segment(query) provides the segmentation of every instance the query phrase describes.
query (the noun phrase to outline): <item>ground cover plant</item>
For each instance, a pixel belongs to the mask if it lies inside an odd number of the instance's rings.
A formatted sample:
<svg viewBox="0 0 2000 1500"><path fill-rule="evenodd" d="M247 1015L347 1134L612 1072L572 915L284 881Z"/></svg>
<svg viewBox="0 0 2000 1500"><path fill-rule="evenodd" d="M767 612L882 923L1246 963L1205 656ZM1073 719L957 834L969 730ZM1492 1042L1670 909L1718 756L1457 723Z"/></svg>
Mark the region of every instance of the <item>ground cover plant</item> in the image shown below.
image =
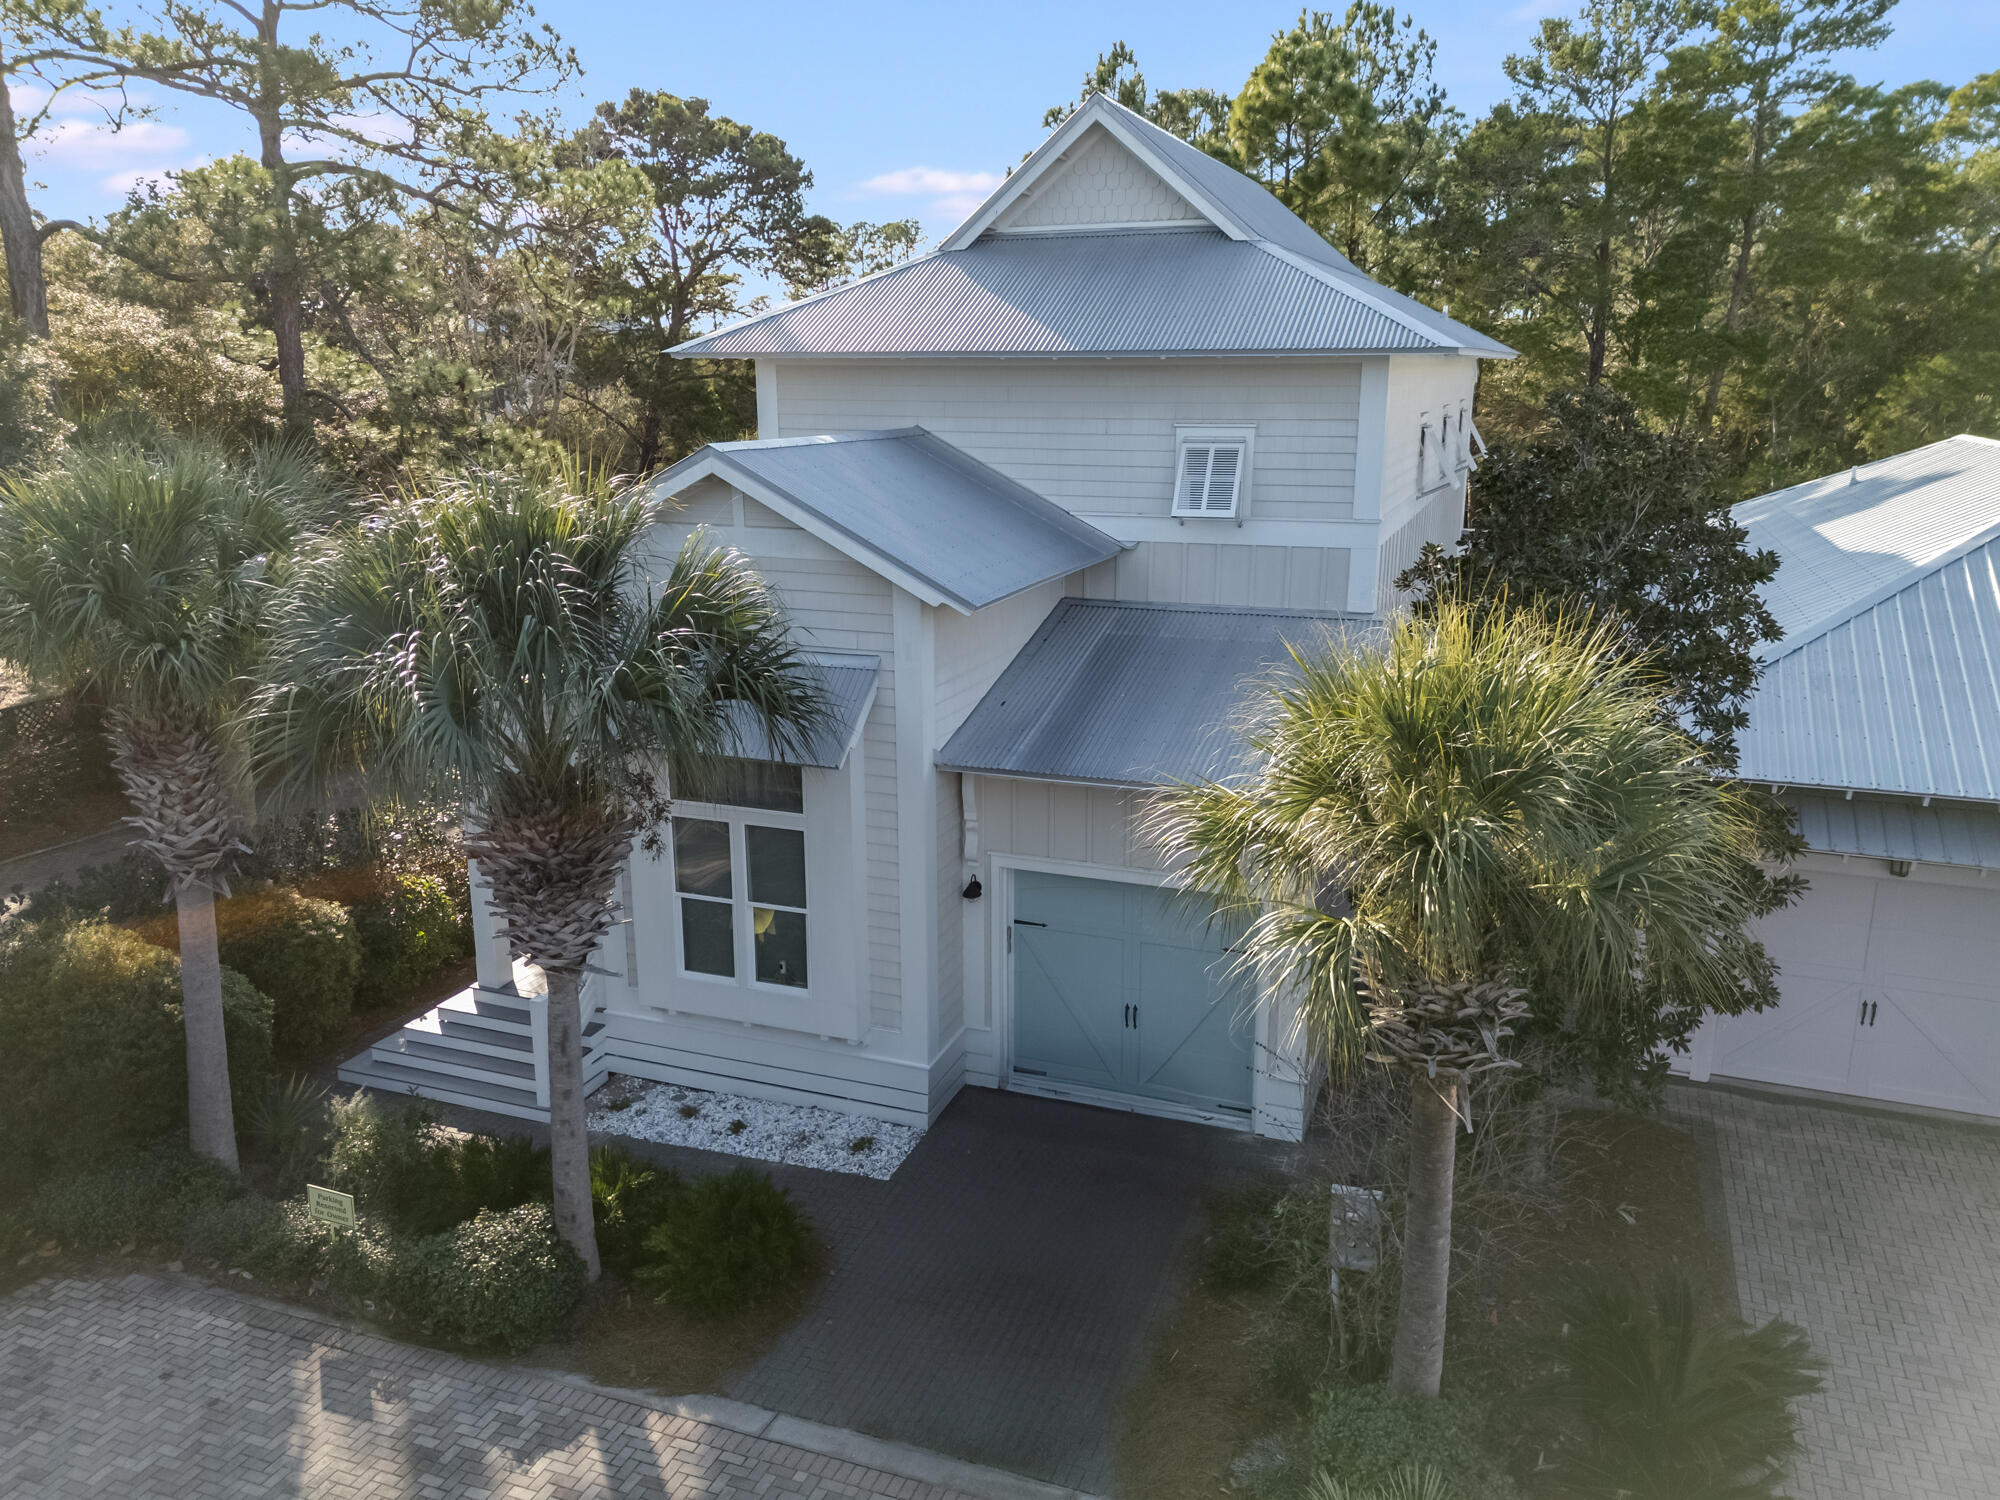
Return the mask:
<svg viewBox="0 0 2000 1500"><path fill-rule="evenodd" d="M1374 1495L1379 1481L1343 1474L1328 1453L1309 1463L1311 1420L1332 1391L1377 1390L1393 1323L1397 1184L1394 1113L1402 1091L1383 1086L1372 1099L1327 1096L1301 1178L1275 1176L1242 1182L1213 1201L1186 1268L1186 1290L1126 1408L1118 1452L1121 1489L1165 1500L1196 1500L1236 1483L1281 1500ZM1726 1337L1733 1304L1726 1249L1712 1237L1702 1204L1698 1153L1692 1137L1657 1118L1530 1097L1477 1100L1481 1128L1461 1154L1447 1394L1485 1408L1491 1449L1476 1472L1500 1465L1525 1497L1614 1493L1558 1487L1558 1457L1574 1438L1576 1416L1527 1393L1529 1373L1565 1368L1549 1351L1580 1295L1617 1277L1682 1277L1691 1288L1703 1338ZM1341 1303L1346 1349L1327 1284L1327 1183L1374 1181L1386 1190L1385 1263L1374 1275L1343 1274ZM1466 1479L1432 1465L1442 1495L1457 1496Z"/></svg>

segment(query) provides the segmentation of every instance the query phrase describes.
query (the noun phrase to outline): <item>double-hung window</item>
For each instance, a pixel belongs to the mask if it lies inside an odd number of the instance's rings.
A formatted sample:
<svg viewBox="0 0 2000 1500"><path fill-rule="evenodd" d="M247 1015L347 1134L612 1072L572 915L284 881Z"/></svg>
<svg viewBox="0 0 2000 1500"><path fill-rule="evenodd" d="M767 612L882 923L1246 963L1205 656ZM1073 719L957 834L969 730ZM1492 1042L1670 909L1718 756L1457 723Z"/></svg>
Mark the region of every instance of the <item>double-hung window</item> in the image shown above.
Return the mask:
<svg viewBox="0 0 2000 1500"><path fill-rule="evenodd" d="M808 988L807 888L802 787L799 769L762 762L726 762L714 786L703 788L713 803L681 802L672 821L676 916L683 973L743 985L802 990Z"/></svg>

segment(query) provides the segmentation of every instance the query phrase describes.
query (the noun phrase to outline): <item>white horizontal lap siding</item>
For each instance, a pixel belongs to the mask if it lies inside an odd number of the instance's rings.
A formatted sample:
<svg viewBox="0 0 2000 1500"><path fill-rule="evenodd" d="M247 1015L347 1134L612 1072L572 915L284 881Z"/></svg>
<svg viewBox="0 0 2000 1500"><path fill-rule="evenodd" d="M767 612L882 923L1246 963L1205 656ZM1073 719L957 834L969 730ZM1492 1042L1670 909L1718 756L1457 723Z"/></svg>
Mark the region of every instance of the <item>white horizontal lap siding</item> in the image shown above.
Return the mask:
<svg viewBox="0 0 2000 1500"><path fill-rule="evenodd" d="M963 973L964 936L962 833L963 823L959 774L939 772L935 778L935 834L934 880L938 914L937 989L937 1034L933 1050L944 1054L957 1047L965 1016Z"/></svg>
<svg viewBox="0 0 2000 1500"><path fill-rule="evenodd" d="M1425 411L1436 422L1447 408L1455 412L1460 403L1474 398L1479 361L1458 355L1397 355L1388 360L1387 414L1382 469L1381 536L1390 539L1415 520L1440 491L1418 491L1419 434ZM1444 489L1462 488L1456 479Z"/></svg>
<svg viewBox="0 0 2000 1500"><path fill-rule="evenodd" d="M1243 510L1245 520L1344 520L1352 515L1354 462L1360 391L1358 359L1191 359L1143 360L991 360L771 361L774 412L762 436L785 437L919 425L1059 504L1083 515L1167 516L1177 455L1175 424L1256 424L1255 456Z"/></svg>
<svg viewBox="0 0 2000 1500"><path fill-rule="evenodd" d="M947 607L930 610L935 636L937 747L948 740L1068 591L1066 579L1055 579L965 616Z"/></svg>
<svg viewBox="0 0 2000 1500"><path fill-rule="evenodd" d="M898 836L895 651L890 583L751 501L742 502L759 525L709 524L709 535L742 551L779 596L801 641L809 647L872 653L881 658L875 702L863 731L866 768L865 798L867 855L866 925L871 981L868 1014L871 1026L893 1032L902 1026ZM658 527L664 552L669 556L690 529L677 518ZM713 495L704 492L699 500L704 515L714 510Z"/></svg>

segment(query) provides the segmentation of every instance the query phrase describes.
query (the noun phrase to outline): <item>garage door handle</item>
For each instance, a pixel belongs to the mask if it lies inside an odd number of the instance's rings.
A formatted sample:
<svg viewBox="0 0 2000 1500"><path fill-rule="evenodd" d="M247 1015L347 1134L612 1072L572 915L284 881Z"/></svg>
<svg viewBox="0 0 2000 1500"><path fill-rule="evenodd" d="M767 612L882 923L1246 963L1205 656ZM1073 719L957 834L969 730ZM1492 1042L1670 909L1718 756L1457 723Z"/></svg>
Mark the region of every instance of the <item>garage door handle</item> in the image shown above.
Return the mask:
<svg viewBox="0 0 2000 1500"><path fill-rule="evenodd" d="M1025 925L1045 928L1049 925L1045 922L1028 919L1017 918L1013 919L1015 925Z"/></svg>

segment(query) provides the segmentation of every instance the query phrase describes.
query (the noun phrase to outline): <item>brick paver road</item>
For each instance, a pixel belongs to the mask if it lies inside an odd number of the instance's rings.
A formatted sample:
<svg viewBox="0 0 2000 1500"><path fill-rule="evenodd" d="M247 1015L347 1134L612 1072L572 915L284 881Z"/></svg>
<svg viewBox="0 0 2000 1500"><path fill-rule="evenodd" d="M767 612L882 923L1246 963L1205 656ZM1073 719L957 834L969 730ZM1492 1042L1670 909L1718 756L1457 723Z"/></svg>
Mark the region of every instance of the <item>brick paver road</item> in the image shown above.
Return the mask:
<svg viewBox="0 0 2000 1500"><path fill-rule="evenodd" d="M1808 1500L1987 1500L2000 1495L2000 1129L1677 1086L1669 1091L1668 1118L1693 1126L1715 1144L1741 1309L1753 1323L1780 1316L1803 1327L1829 1366L1823 1392L1799 1403L1805 1452L1787 1492Z"/></svg>
<svg viewBox="0 0 2000 1500"><path fill-rule="evenodd" d="M964 1491L924 1483L711 1423L554 1376L477 1363L389 1342L185 1280L136 1275L115 1280L42 1282L0 1302L0 1493L12 1500L224 1500L253 1496L307 1496L359 1500L577 1500L631 1496L696 1500L971 1499Z"/></svg>

